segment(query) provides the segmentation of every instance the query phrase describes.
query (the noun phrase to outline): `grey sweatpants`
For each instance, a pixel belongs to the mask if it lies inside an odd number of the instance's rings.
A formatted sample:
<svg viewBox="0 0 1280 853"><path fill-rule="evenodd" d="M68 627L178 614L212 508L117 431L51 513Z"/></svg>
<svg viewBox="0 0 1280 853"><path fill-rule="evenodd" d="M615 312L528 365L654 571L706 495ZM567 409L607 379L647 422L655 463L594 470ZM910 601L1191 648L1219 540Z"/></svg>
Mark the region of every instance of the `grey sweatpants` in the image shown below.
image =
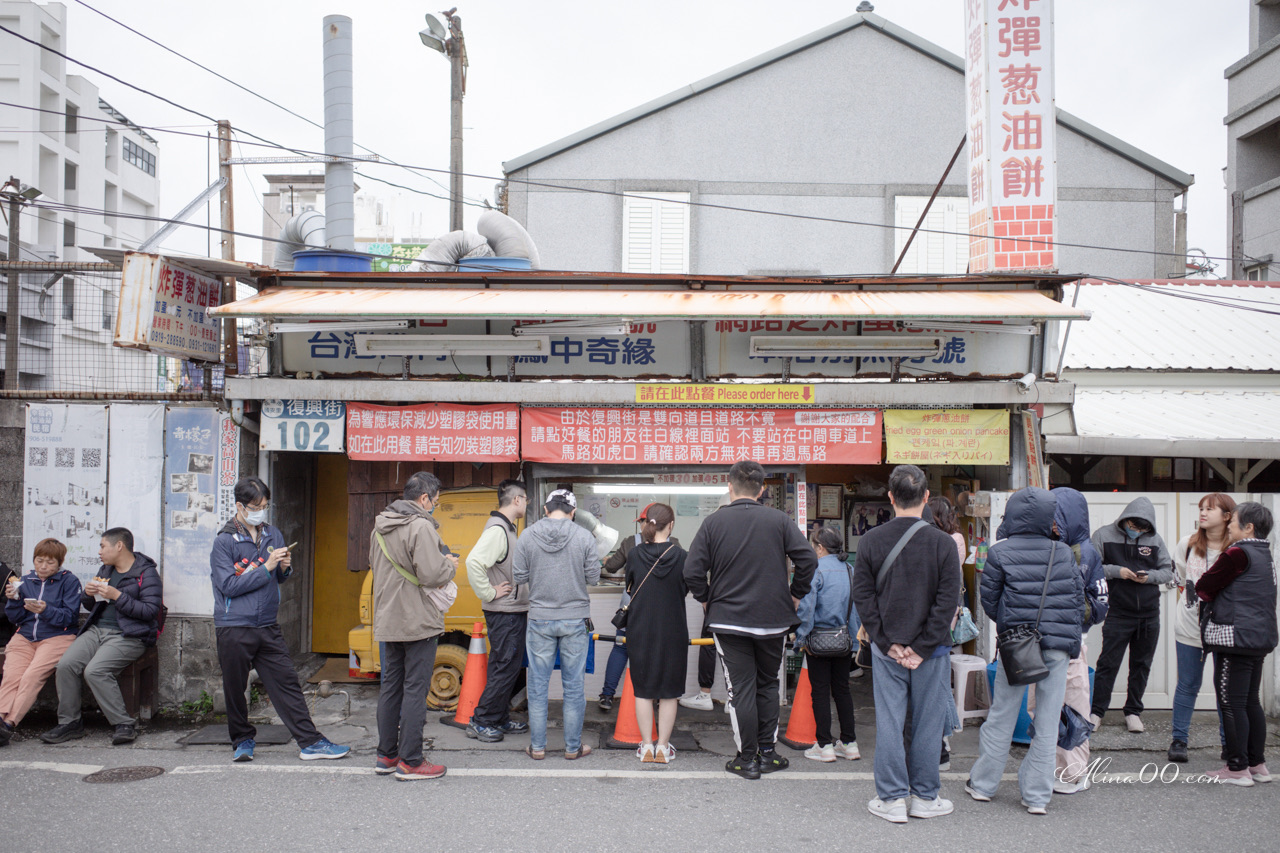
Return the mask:
<svg viewBox="0 0 1280 853"><path fill-rule="evenodd" d="M127 712L117 677L122 670L142 656L146 647L142 640L124 637L118 629L109 629L94 625L77 638L59 661L56 672L59 724L71 723L81 718L82 697L81 676L88 683L100 708L111 725L132 724L136 722Z"/></svg>

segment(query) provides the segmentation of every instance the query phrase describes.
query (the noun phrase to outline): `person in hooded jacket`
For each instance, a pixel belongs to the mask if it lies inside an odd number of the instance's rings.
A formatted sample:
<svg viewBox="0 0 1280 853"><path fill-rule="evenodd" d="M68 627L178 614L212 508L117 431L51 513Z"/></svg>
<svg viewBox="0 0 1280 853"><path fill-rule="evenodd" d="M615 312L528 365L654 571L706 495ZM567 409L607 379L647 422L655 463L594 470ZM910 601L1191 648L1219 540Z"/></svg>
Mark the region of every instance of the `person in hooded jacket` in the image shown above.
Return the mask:
<svg viewBox="0 0 1280 853"><path fill-rule="evenodd" d="M271 491L261 479L249 476L237 482L234 489L236 515L216 535L210 556L211 580L213 589L215 637L222 678L234 762L252 761L254 755L256 730L249 721L246 694L250 670L255 668L277 713L298 744L302 760L344 758L351 748L333 744L316 731L277 618L280 599L279 585L291 576L291 556L279 529L265 522Z"/></svg>
<svg viewBox="0 0 1280 853"><path fill-rule="evenodd" d="M1128 730L1136 734L1145 730L1142 722L1143 698L1160 634L1161 586L1173 581L1173 564L1169 550L1156 528L1155 510L1149 499L1141 496L1129 503L1116 521L1094 531L1091 542L1101 555L1109 591L1109 611L1102 627L1102 649L1097 661L1090 720L1096 730L1108 709L1115 680L1125 653L1129 654L1127 693L1123 711Z"/></svg>
<svg viewBox="0 0 1280 853"><path fill-rule="evenodd" d="M1060 541L1070 548L1080 571L1084 587L1086 610L1081 624L1082 638L1079 652L1068 663L1064 702L1087 720L1091 712L1088 676L1087 649L1084 639L1091 627L1102 622L1108 613L1108 588L1101 557L1093 546L1090 537L1087 499L1078 491L1064 486L1051 490L1056 502L1054 529ZM1086 740L1082 744L1071 749L1057 748L1054 793L1072 794L1087 790L1090 784L1087 771L1090 754L1090 742Z"/></svg>
<svg viewBox="0 0 1280 853"><path fill-rule="evenodd" d="M1036 625L1041 635L1040 646L1049 675L1035 684L1036 732L1018 773L1022 804L1031 814L1044 815L1053 792L1054 761L1059 719L1065 692L1068 662L1080 653L1085 604L1083 579L1069 548L1051 538L1057 501L1049 491L1034 486L1017 491L1010 499L1005 517L1007 537L990 548L981 583L981 602L986 615L995 622L998 633L1016 625ZM980 731L979 753L964 789L977 801L987 802L994 796L1004 771L1026 688L1010 684L1003 666L998 665L990 712Z"/></svg>
<svg viewBox="0 0 1280 853"><path fill-rule="evenodd" d="M676 750L669 743L685 681L688 653L688 632L684 604L687 589L683 576L686 553L670 536L676 517L671 507L660 502L646 507L640 544L630 549L625 566L625 584L631 598L628 606L627 643L633 689L636 698L635 711L642 741L636 753L642 762L671 763ZM656 744L651 740L654 722L654 701L658 701L658 734Z"/></svg>

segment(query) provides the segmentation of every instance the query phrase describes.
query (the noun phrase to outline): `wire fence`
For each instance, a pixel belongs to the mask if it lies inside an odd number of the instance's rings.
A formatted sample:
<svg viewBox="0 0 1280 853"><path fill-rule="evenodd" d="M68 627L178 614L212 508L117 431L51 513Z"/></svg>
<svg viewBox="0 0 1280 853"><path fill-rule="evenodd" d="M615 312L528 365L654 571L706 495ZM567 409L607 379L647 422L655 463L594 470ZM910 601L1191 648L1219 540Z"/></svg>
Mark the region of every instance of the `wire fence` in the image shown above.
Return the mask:
<svg viewBox="0 0 1280 853"><path fill-rule="evenodd" d="M222 397L225 367L113 345L121 282L120 271L83 270L63 272L20 272L19 387L16 395L10 390L0 391L0 396L92 397L103 399ZM4 284L5 302L0 303L0 333L4 332L7 321L8 284ZM248 365L248 347L240 346L240 363ZM0 364L7 370L6 355L0 347Z"/></svg>

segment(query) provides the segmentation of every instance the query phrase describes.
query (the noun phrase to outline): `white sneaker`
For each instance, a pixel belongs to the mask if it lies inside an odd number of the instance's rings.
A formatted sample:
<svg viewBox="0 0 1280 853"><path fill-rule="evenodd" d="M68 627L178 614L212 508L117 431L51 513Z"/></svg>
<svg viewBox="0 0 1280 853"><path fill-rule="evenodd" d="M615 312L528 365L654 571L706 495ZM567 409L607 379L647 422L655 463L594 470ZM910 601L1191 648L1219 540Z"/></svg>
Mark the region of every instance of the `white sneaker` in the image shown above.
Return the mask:
<svg viewBox="0 0 1280 853"><path fill-rule="evenodd" d="M643 743L636 749L636 755L642 763L653 763L655 760L655 749L653 743Z"/></svg>
<svg viewBox="0 0 1280 853"><path fill-rule="evenodd" d="M932 800L928 800L912 795L908 816L916 818L929 818L951 814L955 810L952 801L939 797Z"/></svg>
<svg viewBox="0 0 1280 853"><path fill-rule="evenodd" d="M714 704L709 692L698 691L680 698L678 702L680 706L690 709L706 711L710 711L714 710Z"/></svg>
<svg viewBox="0 0 1280 853"><path fill-rule="evenodd" d="M894 823L904 824L908 822L908 811L906 799L902 798L886 802L876 798L869 801L868 809L872 814Z"/></svg>
<svg viewBox="0 0 1280 853"><path fill-rule="evenodd" d="M1033 805L1027 804L1025 801L1021 801L1021 805L1025 807L1030 815L1038 815L1042 816L1047 815L1047 806L1041 805Z"/></svg>
<svg viewBox="0 0 1280 853"><path fill-rule="evenodd" d="M1100 728L1101 722L1101 717L1095 714L1091 714L1089 719L1093 730L1096 731Z"/></svg>
<svg viewBox="0 0 1280 853"><path fill-rule="evenodd" d="M981 793L971 786L971 781L966 781L964 788L965 792L969 794L972 799L978 802L991 802L991 797Z"/></svg>
<svg viewBox="0 0 1280 853"><path fill-rule="evenodd" d="M865 672L864 668L860 667L855 667L850 673L850 678L861 678L864 676Z"/></svg>
<svg viewBox="0 0 1280 853"><path fill-rule="evenodd" d="M1143 733L1145 730L1142 722L1140 716L1132 714L1124 716L1129 733Z"/></svg>
<svg viewBox="0 0 1280 853"><path fill-rule="evenodd" d="M856 741L845 743L840 741L836 741L834 748L837 757L842 757L849 760L859 760L861 757L858 745Z"/></svg>
<svg viewBox="0 0 1280 853"><path fill-rule="evenodd" d="M837 759L834 743L823 746L816 743L804 751L804 757L814 760L826 763L834 763Z"/></svg>
<svg viewBox="0 0 1280 853"><path fill-rule="evenodd" d="M1089 789L1090 783L1088 774L1076 782L1055 781L1053 785L1053 792L1058 794L1069 795L1083 792Z"/></svg>

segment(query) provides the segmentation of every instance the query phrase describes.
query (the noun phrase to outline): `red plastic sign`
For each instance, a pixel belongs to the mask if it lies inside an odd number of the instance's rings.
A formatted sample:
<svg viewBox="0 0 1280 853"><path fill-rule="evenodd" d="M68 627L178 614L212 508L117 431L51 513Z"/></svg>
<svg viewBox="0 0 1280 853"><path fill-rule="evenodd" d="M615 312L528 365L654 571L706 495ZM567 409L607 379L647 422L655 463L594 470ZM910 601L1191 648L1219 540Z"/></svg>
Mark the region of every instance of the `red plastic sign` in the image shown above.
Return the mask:
<svg viewBox="0 0 1280 853"><path fill-rule="evenodd" d="M389 407L350 402L347 406L347 455L353 460L426 460L492 462L519 461L519 410L515 404L502 404L470 406L431 404L402 407Z"/></svg>

